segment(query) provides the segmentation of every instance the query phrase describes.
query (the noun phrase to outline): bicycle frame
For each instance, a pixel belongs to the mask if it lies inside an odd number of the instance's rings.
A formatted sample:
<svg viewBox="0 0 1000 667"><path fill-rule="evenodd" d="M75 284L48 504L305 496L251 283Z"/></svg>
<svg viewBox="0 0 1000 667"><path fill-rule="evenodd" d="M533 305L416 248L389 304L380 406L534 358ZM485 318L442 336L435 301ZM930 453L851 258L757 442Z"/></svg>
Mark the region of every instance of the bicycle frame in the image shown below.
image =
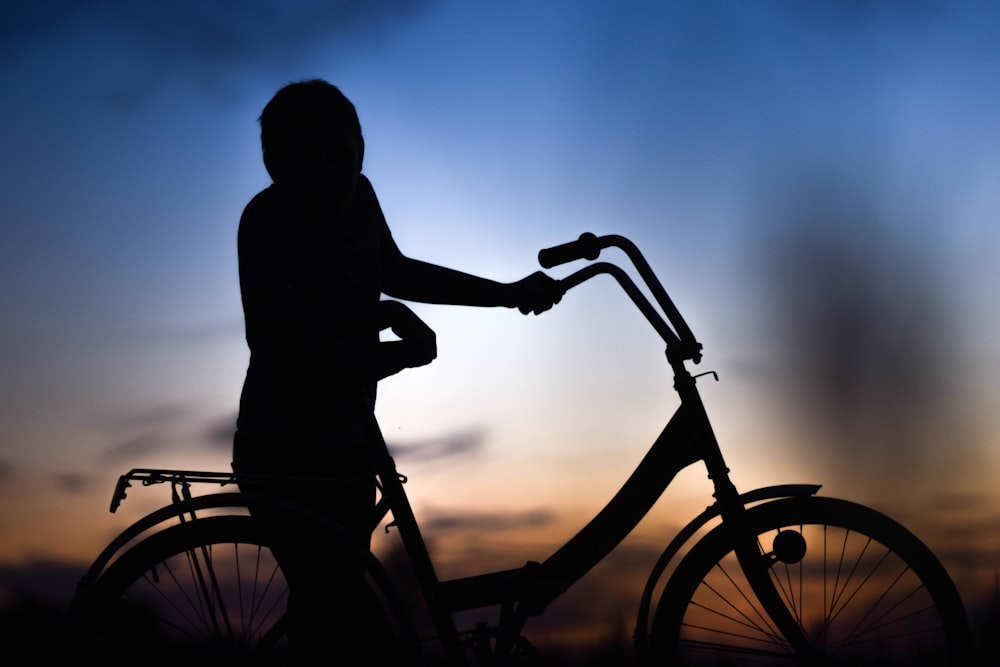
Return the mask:
<svg viewBox="0 0 1000 667"><path fill-rule="evenodd" d="M398 474L383 438L381 442L382 457L377 469L382 497L376 509L375 526L390 512L428 604L434 624L449 656L459 663L462 649L452 615L459 611L499 605L501 609L497 653L510 646L529 617L536 616L607 556L642 520L681 470L699 461L704 463L714 487L716 503L681 532L658 562L643 594L635 637L640 646L644 643L648 610L653 587L669 561L698 528L717 515L738 528L747 503L784 496L815 494L818 485L789 485L765 488L741 496L731 481L727 467L696 385L698 375L693 377L684 365L687 360L700 361L701 348L635 245L620 236L596 237L585 233L578 241L559 248L572 259L580 257L596 258L600 248L614 246L626 251L673 328L664 320L627 274L614 264L594 263L561 280L564 291L604 272L613 276L667 344L666 357L672 368L681 404L627 481L601 511L573 537L543 562L529 562L523 567L443 581L439 580L403 488L406 479ZM753 589L792 644L805 648L807 643L766 577L749 577ZM739 554L740 561L761 557L755 540L749 536Z"/></svg>

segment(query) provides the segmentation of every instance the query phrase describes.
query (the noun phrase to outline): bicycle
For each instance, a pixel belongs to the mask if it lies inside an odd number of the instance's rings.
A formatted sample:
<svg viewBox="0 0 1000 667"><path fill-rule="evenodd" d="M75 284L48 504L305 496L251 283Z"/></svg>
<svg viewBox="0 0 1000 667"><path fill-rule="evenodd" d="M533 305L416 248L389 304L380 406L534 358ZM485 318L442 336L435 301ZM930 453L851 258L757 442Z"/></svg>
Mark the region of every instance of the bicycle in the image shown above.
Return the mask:
<svg viewBox="0 0 1000 667"><path fill-rule="evenodd" d="M637 610L634 643L640 664L892 664L963 665L973 660L973 641L963 602L949 575L930 549L902 525L876 510L844 500L818 496L820 485L786 484L740 492L735 488L696 384L713 373L690 374L686 364L701 362L702 348L635 244L622 236L583 234L576 240L540 251L539 262L547 268L584 258L593 262L560 281L566 291L601 273L612 276L663 339L681 403L627 481L590 522L546 559L516 568L448 580L439 579L392 457L382 440L376 470L379 497L371 521L373 530L391 516L385 530L396 530L432 621L436 643L448 664L530 664L536 653L522 631L528 619L539 615L607 555L641 522L681 469L702 462L714 487L714 503L673 536L650 573ZM240 481L233 473L135 469L120 477L110 508L114 513L132 483L172 485L172 502L129 526L101 553L79 583L73 609L80 640L105 650L103 657L142 655L197 664L196 655L237 664L265 654L280 657L284 644L286 591L278 569L246 509L252 502L282 503L232 492L192 494L193 484L232 485ZM393 640L379 643L387 664L417 664L427 652L392 578L372 553L359 554L373 604L373 620ZM458 630L455 614L484 607L499 610L497 625ZM648 288L645 292L616 264L595 261L603 248L622 249ZM337 527L311 516L334 549L340 539Z"/></svg>

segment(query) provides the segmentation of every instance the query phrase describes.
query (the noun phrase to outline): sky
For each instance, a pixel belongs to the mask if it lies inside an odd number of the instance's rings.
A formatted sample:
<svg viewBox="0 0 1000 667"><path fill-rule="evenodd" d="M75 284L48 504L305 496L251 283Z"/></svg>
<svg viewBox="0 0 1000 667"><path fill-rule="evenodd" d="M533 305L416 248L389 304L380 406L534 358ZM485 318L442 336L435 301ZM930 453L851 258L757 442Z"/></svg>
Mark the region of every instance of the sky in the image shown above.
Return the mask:
<svg viewBox="0 0 1000 667"><path fill-rule="evenodd" d="M589 233L626 235L644 252L705 348L703 395L739 489L789 482L823 483L825 493L871 504L905 522L941 554L967 599L977 598L994 583L1000 551L997 432L1000 214L1000 9L982 2L721 0L466 3L455 0L131 3L10 0L0 36L0 366L0 589L66 596L79 572L120 529L167 500L161 489L135 489L117 515L106 511L116 477L134 466L226 470L246 358L237 274L236 231L243 205L269 182L260 159L257 117L270 96L287 82L320 76L341 87L358 108L366 141L365 165L400 248L408 255L508 282L538 270L536 251ZM600 277L570 292L554 310L534 318L504 309L413 306L438 334L439 360L383 382L377 412L444 577L544 559L610 499L678 405L660 342L612 281ZM630 615L637 587L624 579L650 565L674 531L711 501L703 470L686 470L643 525L581 588Z"/></svg>

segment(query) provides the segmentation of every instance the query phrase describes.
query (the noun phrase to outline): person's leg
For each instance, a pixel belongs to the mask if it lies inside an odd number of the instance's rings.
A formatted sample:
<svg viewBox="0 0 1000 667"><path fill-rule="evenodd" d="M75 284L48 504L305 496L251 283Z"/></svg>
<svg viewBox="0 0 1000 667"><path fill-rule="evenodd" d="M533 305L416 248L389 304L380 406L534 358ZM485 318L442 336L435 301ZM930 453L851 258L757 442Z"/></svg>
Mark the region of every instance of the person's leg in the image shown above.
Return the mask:
<svg viewBox="0 0 1000 667"><path fill-rule="evenodd" d="M349 483L335 483L321 493L307 492L298 495L297 500L341 524L347 534L348 544L341 543L331 535L317 534L311 523L294 521L277 528L283 533L282 550L277 556L283 569L287 566L290 572L291 603L295 621L289 637L297 657L314 661L319 655L327 655L333 659L369 655L380 639L371 615L372 596L364 578L362 557L367 553L371 531L362 520L374 502L374 485L353 480ZM355 659L351 664L365 664Z"/></svg>
<svg viewBox="0 0 1000 667"><path fill-rule="evenodd" d="M361 559L370 547L371 527L367 518L375 502L375 481L360 456L324 456L307 464L290 464L288 458L276 464L269 452L282 451L277 443L250 442L239 438L233 468L240 474L288 475L304 470L314 474L333 470L345 476L321 483L311 479L287 483L242 480L240 484L241 491L290 501L342 527L343 533L335 535L327 531L313 519L264 505L251 506L251 514L270 538L273 552L289 585L289 646L294 664L317 664L321 656L329 656L328 663L347 656L371 654L364 648L377 645L383 632L377 623L372 622L372 598L365 582Z"/></svg>

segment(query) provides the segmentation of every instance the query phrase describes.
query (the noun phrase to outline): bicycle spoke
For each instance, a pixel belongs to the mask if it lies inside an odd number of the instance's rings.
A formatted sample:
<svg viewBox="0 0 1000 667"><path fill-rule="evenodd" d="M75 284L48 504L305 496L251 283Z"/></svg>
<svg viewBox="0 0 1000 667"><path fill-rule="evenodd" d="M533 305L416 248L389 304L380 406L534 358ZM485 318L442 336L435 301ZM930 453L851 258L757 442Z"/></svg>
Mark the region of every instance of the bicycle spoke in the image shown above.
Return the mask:
<svg viewBox="0 0 1000 667"><path fill-rule="evenodd" d="M744 584L729 573L722 563L718 563L716 567L724 576L726 580L746 606L753 611L756 620L737 608L734 603L724 598L717 592L713 591L731 607L736 611L738 615L746 620L745 626L755 629L759 633L774 641L783 641L780 632L774 628L768 617L760 608L753 595L744 588Z"/></svg>
<svg viewBox="0 0 1000 667"><path fill-rule="evenodd" d="M197 630L208 626L206 610L203 604L203 595L192 596L188 586L182 583L178 574L168 562L164 561L157 564L157 568L167 575L166 583L161 575L154 578L144 577L145 581L149 584L148 591L152 591L174 616L187 622L183 628L180 622L172 621L166 612L158 614L160 620L192 640L204 633ZM148 606L148 604L140 601L135 604L140 607ZM189 561L185 561L188 571L192 566Z"/></svg>
<svg viewBox="0 0 1000 667"><path fill-rule="evenodd" d="M259 590L257 590L262 578L260 574L264 568L262 561L262 549L257 546L254 573L250 579L253 583L252 603L250 607L250 619L245 628L247 641L268 634L262 631L265 623L271 616L279 615L279 608L286 603L286 595L279 593L270 596L273 586L277 580L280 571L275 563L270 564L269 573ZM262 607L269 599L270 603L266 609Z"/></svg>

